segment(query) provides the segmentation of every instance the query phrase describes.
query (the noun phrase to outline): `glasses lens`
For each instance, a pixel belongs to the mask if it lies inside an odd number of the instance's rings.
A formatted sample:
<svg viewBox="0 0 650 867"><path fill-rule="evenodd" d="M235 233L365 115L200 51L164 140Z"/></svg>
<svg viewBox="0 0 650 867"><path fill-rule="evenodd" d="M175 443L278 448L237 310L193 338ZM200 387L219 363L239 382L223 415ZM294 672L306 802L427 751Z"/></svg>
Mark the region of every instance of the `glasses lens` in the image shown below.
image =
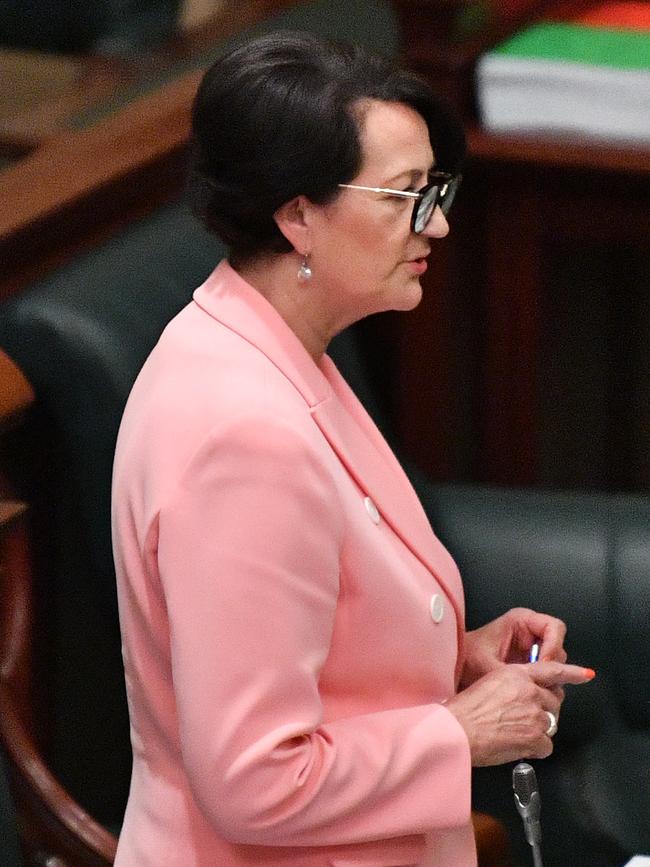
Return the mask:
<svg viewBox="0 0 650 867"><path fill-rule="evenodd" d="M438 184L434 184L424 190L422 197L416 204L413 222L413 228L416 233L420 233L424 230L430 219L437 203L440 188Z"/></svg>
<svg viewBox="0 0 650 867"><path fill-rule="evenodd" d="M450 180L444 189L444 193L440 197L439 203L443 214L446 216L449 212L453 203L455 196L460 184L461 176L457 175Z"/></svg>

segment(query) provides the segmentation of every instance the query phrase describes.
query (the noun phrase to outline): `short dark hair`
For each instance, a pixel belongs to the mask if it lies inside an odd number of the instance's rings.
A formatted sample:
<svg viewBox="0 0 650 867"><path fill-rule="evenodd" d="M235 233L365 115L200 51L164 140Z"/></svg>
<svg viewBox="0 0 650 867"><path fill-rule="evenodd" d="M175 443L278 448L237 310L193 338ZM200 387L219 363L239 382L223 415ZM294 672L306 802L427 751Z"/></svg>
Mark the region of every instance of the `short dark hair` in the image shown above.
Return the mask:
<svg viewBox="0 0 650 867"><path fill-rule="evenodd" d="M329 42L309 33L282 31L256 37L219 58L206 73L197 92L192 115L192 153L189 182L190 202L195 214L230 247L231 259L241 261L265 252L289 252L292 248L272 218L278 207L300 194L319 204L330 201L340 192L337 185L351 181L360 169L362 158L356 104L365 99L404 103L414 108L426 121L439 170L456 171L464 154L465 142L461 125L451 108L434 94L428 84L390 59L354 44Z"/></svg>

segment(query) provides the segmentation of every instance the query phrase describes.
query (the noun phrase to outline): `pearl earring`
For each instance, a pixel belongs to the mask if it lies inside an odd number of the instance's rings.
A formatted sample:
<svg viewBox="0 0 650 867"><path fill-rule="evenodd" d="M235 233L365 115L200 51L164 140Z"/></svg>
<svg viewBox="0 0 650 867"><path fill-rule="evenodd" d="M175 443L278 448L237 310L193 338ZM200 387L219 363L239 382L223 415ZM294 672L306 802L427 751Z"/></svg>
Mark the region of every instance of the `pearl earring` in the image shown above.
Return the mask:
<svg viewBox="0 0 650 867"><path fill-rule="evenodd" d="M304 254L301 265L298 271L298 280L305 282L309 281L312 277L312 270L308 263L309 254Z"/></svg>

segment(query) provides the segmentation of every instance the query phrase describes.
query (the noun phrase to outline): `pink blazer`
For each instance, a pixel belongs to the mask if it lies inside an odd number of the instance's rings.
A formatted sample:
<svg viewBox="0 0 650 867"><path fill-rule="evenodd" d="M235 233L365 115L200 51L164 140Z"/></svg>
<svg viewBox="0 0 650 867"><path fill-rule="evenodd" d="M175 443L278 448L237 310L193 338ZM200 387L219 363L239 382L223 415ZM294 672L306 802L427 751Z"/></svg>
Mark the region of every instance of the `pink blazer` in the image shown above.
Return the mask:
<svg viewBox="0 0 650 867"><path fill-rule="evenodd" d="M443 703L455 693L464 627L462 585L454 562L433 533L413 489L386 443L327 356L318 367L272 306L223 261L165 331L134 385L120 430L114 470L114 543L134 760L131 788L116 863L120 867L327 867L402 867L406 865L469 867L477 863L470 817L470 753L463 730Z"/></svg>

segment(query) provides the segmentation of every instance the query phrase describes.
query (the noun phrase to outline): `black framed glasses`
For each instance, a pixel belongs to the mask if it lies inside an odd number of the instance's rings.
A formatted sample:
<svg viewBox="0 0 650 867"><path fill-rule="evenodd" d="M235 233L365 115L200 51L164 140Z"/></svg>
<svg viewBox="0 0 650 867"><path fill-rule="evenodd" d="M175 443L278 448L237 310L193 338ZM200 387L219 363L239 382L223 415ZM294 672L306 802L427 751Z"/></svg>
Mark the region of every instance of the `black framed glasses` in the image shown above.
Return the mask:
<svg viewBox="0 0 650 867"><path fill-rule="evenodd" d="M423 232L433 214L436 207L440 206L443 214L447 216L462 179L461 174L453 175L433 170L429 175L429 183L418 191L407 191L388 188L364 186L355 184L337 184L342 188L372 192L402 198L409 198L414 200L411 222L411 228L416 233Z"/></svg>

